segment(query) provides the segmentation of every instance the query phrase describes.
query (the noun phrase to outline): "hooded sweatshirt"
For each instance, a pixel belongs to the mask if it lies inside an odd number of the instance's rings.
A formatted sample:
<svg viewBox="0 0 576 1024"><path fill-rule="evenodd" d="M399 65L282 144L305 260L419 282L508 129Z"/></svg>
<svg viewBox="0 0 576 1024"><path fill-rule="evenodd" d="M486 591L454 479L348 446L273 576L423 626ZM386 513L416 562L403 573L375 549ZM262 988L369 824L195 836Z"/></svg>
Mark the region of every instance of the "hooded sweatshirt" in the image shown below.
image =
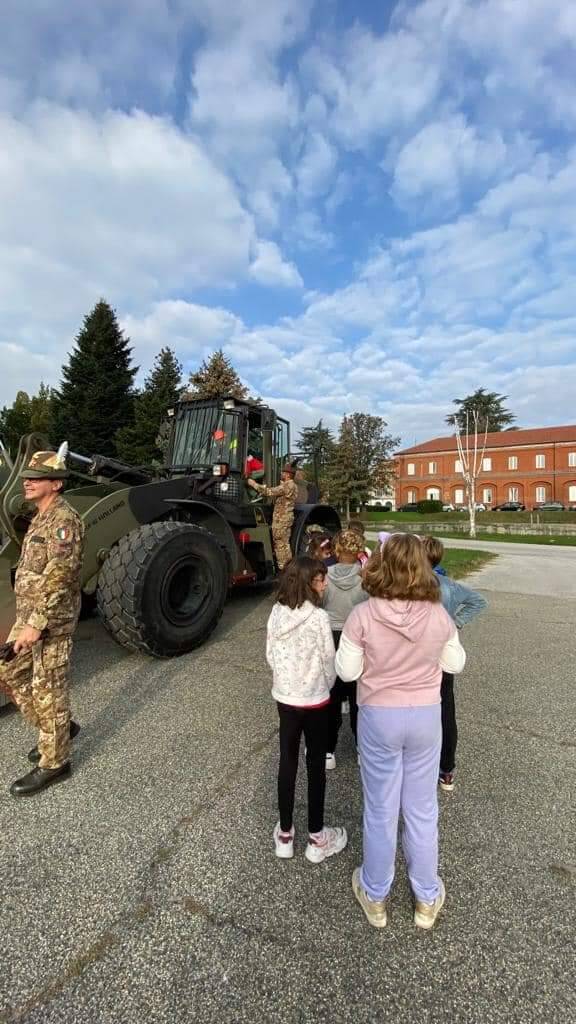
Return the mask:
<svg viewBox="0 0 576 1024"><path fill-rule="evenodd" d="M336 671L344 681L358 680L358 704L393 707L421 706L439 703L442 669L456 673L464 667L465 653L459 641L455 625L441 603L371 598L366 603L354 609L345 626L336 660Z"/></svg>
<svg viewBox="0 0 576 1024"><path fill-rule="evenodd" d="M346 621L353 608L358 604L368 599L368 595L362 588L361 566L359 563L349 564L338 563L329 567L327 576L328 584L323 597L323 606L329 616L331 629L335 631L342 631Z"/></svg>
<svg viewBox="0 0 576 1024"><path fill-rule="evenodd" d="M275 604L268 620L266 657L273 674L272 697L281 703L298 707L317 706L328 702L335 679L334 657L335 652L328 614L307 600L301 607L293 610L279 603Z"/></svg>

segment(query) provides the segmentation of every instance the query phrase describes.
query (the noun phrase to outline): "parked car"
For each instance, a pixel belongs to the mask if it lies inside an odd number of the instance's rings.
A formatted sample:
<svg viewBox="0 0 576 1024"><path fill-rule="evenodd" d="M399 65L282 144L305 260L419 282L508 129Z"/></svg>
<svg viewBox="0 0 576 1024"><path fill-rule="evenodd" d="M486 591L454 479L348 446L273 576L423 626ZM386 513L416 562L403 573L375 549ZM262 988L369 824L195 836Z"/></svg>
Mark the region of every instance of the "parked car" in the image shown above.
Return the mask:
<svg viewBox="0 0 576 1024"><path fill-rule="evenodd" d="M475 508L477 512L485 512L486 510L486 506L485 504L480 502L476 502L475 504Z"/></svg>
<svg viewBox="0 0 576 1024"><path fill-rule="evenodd" d="M496 506L491 510L494 512L512 512L525 511L525 505L519 502L513 501L508 501Z"/></svg>
<svg viewBox="0 0 576 1024"><path fill-rule="evenodd" d="M397 511L402 512L410 512L417 511L418 506L418 502L408 502L398 507Z"/></svg>
<svg viewBox="0 0 576 1024"><path fill-rule="evenodd" d="M442 505L442 511L447 512L453 512L455 511L455 507L452 503L447 503Z"/></svg>
<svg viewBox="0 0 576 1024"><path fill-rule="evenodd" d="M534 511L565 511L565 506L562 502L558 501L548 501L539 504L534 507Z"/></svg>

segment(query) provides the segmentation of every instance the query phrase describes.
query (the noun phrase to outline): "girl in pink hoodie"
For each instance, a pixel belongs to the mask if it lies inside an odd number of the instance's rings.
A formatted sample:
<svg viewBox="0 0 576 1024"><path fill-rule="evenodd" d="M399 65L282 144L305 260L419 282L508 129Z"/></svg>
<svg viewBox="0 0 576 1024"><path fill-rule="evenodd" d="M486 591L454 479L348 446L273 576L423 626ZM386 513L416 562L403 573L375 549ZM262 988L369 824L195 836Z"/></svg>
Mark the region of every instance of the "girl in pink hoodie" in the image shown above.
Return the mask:
<svg viewBox="0 0 576 1024"><path fill-rule="evenodd" d="M353 609L344 628L336 660L336 672L344 681L358 680L358 734L364 801L364 864L353 873L352 888L371 925L382 928L387 924L386 899L393 883L399 812L403 814L403 848L415 901L414 923L419 927L431 928L445 900L445 889L438 873L437 784L441 743L440 684L443 670L458 674L464 666L465 658L454 623L440 602L440 591L420 540L408 534L396 534L372 556L364 572L364 586L371 599Z"/></svg>

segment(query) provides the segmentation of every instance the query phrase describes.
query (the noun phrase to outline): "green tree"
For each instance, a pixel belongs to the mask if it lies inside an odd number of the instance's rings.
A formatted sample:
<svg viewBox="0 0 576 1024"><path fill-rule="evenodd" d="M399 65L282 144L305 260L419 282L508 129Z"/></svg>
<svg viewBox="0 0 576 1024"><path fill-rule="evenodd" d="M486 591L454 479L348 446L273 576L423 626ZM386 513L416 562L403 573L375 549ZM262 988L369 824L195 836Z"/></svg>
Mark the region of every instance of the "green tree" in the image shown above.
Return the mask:
<svg viewBox="0 0 576 1024"><path fill-rule="evenodd" d="M393 454L400 440L386 432L386 423L382 418L363 413L355 413L343 419L329 468L329 498L344 507L349 517L351 506L356 508L365 504L373 490L383 488L392 481L394 474Z"/></svg>
<svg viewBox="0 0 576 1024"><path fill-rule="evenodd" d="M119 430L133 422L134 412L134 378L138 368L131 365L132 348L120 329L115 312L107 302L100 300L85 318L67 365L62 368L62 381L53 399L53 439L55 443L65 439L69 441L70 448L85 453L96 453L113 457L117 455L115 439Z"/></svg>
<svg viewBox="0 0 576 1024"><path fill-rule="evenodd" d="M25 391L18 391L12 406L4 406L0 412L0 438L11 455L15 457L20 439L24 435L30 433L32 429L32 412L30 396Z"/></svg>
<svg viewBox="0 0 576 1024"><path fill-rule="evenodd" d="M38 393L30 399L31 425L32 431L46 435L49 440L52 440L53 428L53 405L54 393L53 389L41 382Z"/></svg>
<svg viewBox="0 0 576 1024"><path fill-rule="evenodd" d="M247 399L248 395L247 389L242 385L239 375L221 349L213 353L209 359L204 361L198 370L190 375L189 385L185 398L208 399L223 397L234 397L241 401Z"/></svg>
<svg viewBox="0 0 576 1024"><path fill-rule="evenodd" d="M116 445L119 458L133 465L147 465L164 460L165 455L163 427L167 409L178 401L182 388L182 367L173 351L165 346L156 356L154 367L146 379L143 389L134 401L134 422L120 429L116 437Z"/></svg>
<svg viewBox="0 0 576 1024"><path fill-rule="evenodd" d="M458 407L456 412L446 417L446 421L450 426L459 427L464 434L468 429L472 429L472 414L478 411L478 422L480 431L499 432L511 428L517 417L503 405L509 396L487 391L482 387L463 399L455 399L452 403Z"/></svg>
<svg viewBox="0 0 576 1024"><path fill-rule="evenodd" d="M310 477L322 491L327 481L327 471L334 448L335 440L331 431L323 426L322 419L314 427L306 427L301 431L297 444L297 449L304 461L304 468Z"/></svg>
<svg viewBox="0 0 576 1024"><path fill-rule="evenodd" d="M368 488L368 480L362 478L361 471L355 457L354 433L350 417L344 417L340 426L338 438L333 450L328 468L327 481L327 496L330 502L344 508L347 518L350 517L351 506L355 507L362 502L362 497Z"/></svg>

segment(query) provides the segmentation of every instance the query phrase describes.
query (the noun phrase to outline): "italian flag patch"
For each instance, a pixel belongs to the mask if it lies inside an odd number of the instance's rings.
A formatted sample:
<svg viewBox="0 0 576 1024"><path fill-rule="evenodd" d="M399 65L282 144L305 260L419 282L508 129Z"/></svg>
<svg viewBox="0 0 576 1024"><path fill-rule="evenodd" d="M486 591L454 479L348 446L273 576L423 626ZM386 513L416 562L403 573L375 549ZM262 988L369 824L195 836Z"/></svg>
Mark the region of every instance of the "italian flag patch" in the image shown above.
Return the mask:
<svg viewBox="0 0 576 1024"><path fill-rule="evenodd" d="M57 528L56 533L58 540L62 542L65 542L69 540L71 535L71 530L65 526Z"/></svg>

